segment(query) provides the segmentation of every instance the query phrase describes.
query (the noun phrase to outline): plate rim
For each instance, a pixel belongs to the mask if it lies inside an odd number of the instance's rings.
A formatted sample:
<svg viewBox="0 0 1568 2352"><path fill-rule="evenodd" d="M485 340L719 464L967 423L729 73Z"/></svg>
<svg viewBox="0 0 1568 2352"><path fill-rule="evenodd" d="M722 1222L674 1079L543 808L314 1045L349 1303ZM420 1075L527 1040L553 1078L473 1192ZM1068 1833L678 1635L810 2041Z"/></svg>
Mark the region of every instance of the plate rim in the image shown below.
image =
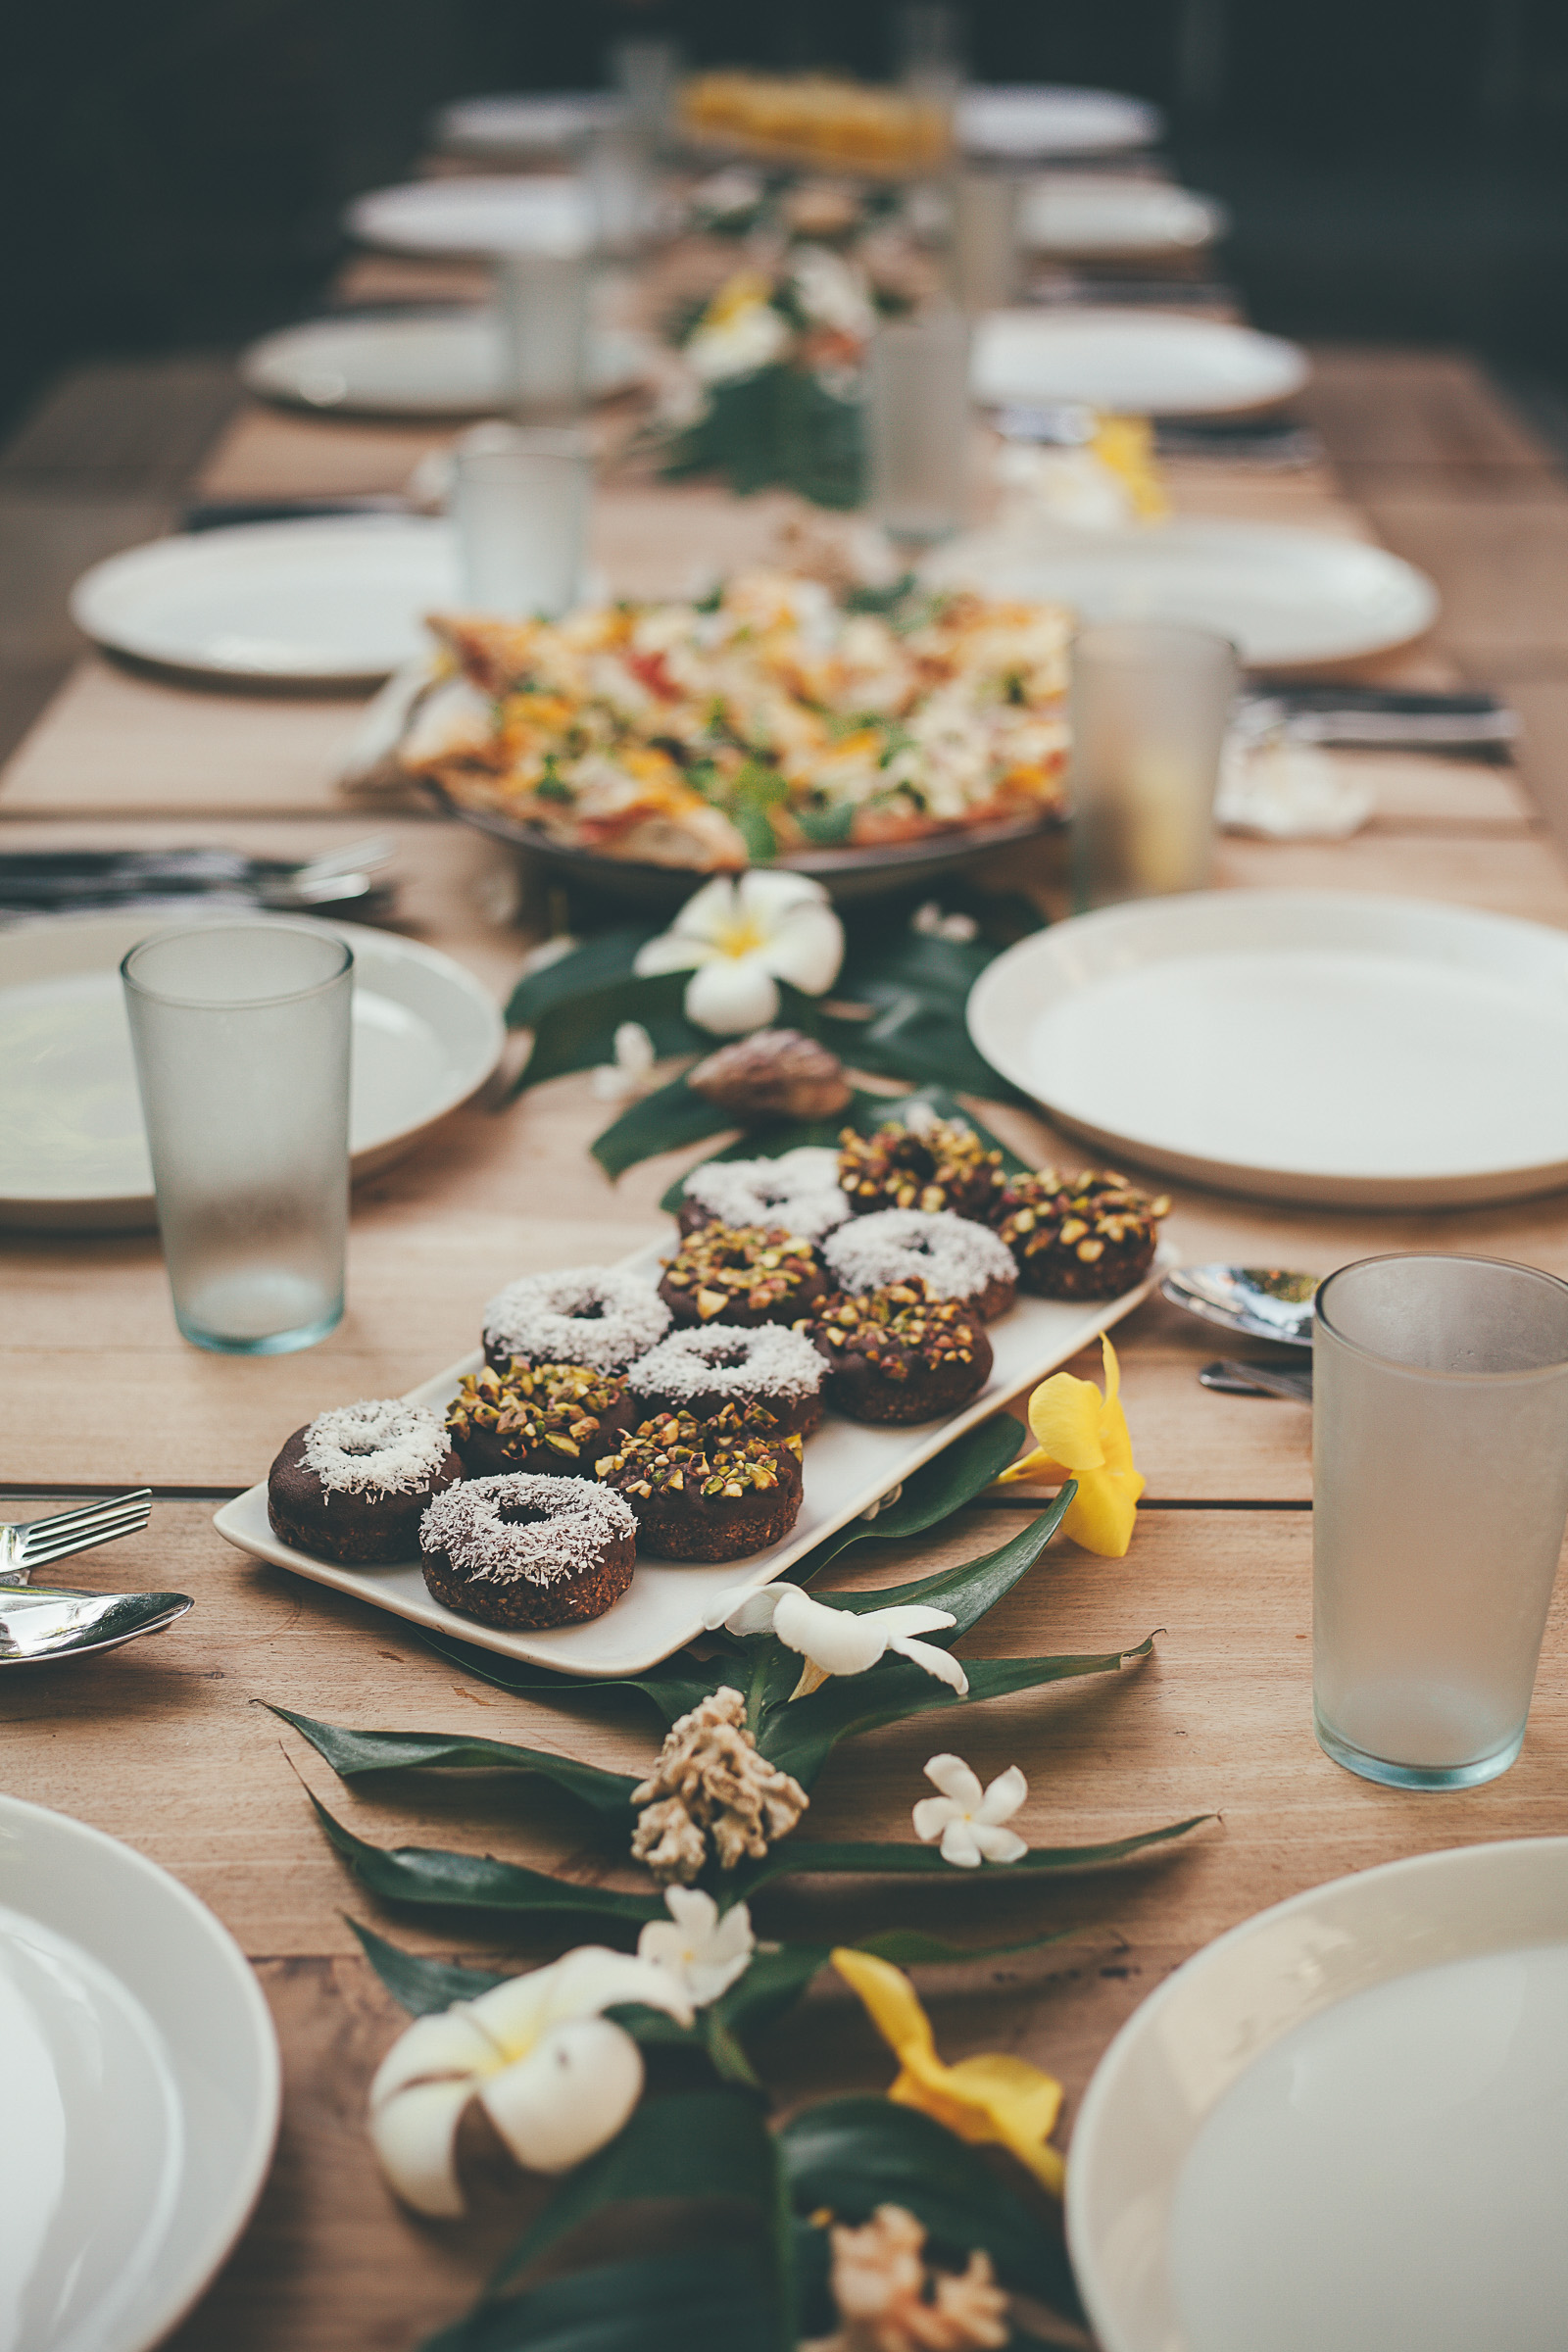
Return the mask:
<svg viewBox="0 0 1568 2352"><path fill-rule="evenodd" d="M69 616L81 633L101 649L165 672L275 686L300 685L316 688L370 684L391 674L409 657L402 655L366 664L292 667L205 659L198 653L176 654L160 650L102 614L100 599L142 570L158 575L196 569L246 545L266 553L270 549L397 534L431 551L452 543L449 525L439 516L358 514L225 525L202 532L172 532L104 557L77 576L69 597Z"/></svg>
<svg viewBox="0 0 1568 2352"><path fill-rule="evenodd" d="M514 196L520 187L542 182L557 182L561 191L570 191L581 200L584 235L592 239L590 216L578 174L563 171L540 173L510 173L499 171L394 182L354 195L341 214L344 230L359 243L383 251L426 258L488 258L517 249L492 240L470 243L410 235L402 228L370 225L389 198L429 197L433 191L459 191L472 203L477 189L486 192L481 202L498 190ZM463 198L436 192L434 200L438 210L449 203L456 210Z"/></svg>
<svg viewBox="0 0 1568 2352"><path fill-rule="evenodd" d="M1166 115L1157 104L1129 93L1094 86L1053 82L988 83L969 84L960 94L956 112L955 143L966 151L1012 156L1087 155L1135 152L1158 144L1165 134ZM1067 112L1089 112L1086 100L1102 114L1114 109L1125 126L1123 132L1108 132L1096 139L1071 139L1063 146L1060 133L1028 145L1005 142L1000 147L964 126L962 110L966 100L990 101L1000 97L1015 103L1055 104L1067 99Z"/></svg>
<svg viewBox="0 0 1568 2352"><path fill-rule="evenodd" d="M241 352L237 365L242 383L253 395L299 413L321 417L439 418L493 416L507 406L505 387L499 382L489 391L465 393L446 401L363 394L323 403L312 402L298 386L272 379L268 372L277 354L318 331L368 340L377 332L410 340L419 331L474 327L496 314L486 305L466 304L339 315L299 320L257 338ZM620 397L646 379L646 371L624 373L602 385L587 384L586 395L591 402ZM625 343L628 357L641 338L631 327L590 328L589 346Z"/></svg>
<svg viewBox="0 0 1568 2352"><path fill-rule="evenodd" d="M1015 305L986 314L977 328L976 347L988 324L997 320L1020 321L1048 335L1066 337L1115 328L1125 332L1152 331L1155 336L1182 332L1201 342L1247 348L1272 360L1283 379L1269 389L1219 402L1205 400L1172 407L1149 403L1150 414L1169 417L1247 415L1276 409L1303 389L1313 373L1310 353L1298 342L1235 320L1210 318L1185 310L1154 307L1134 312L1104 304L1035 311ZM972 394L978 406L1016 405L1030 397L1009 391L997 398L975 387ZM971 383L978 372L978 347L971 362Z"/></svg>
<svg viewBox="0 0 1568 2352"><path fill-rule="evenodd" d="M1026 184L1019 197L1019 242L1030 252L1103 254L1109 256L1171 252L1194 253L1219 240L1228 232L1230 215L1222 200L1176 183L1142 178L1133 173L1060 172L1040 175ZM1194 236L1151 235L1052 241L1028 233L1026 223L1032 204L1043 204L1048 192L1059 194L1064 181L1073 182L1072 193L1134 190L1191 208L1188 217L1204 224ZM1158 306L1151 306L1155 316L1169 316Z"/></svg>
<svg viewBox="0 0 1568 2352"><path fill-rule="evenodd" d="M1271 1989L1294 1989L1298 2004L1288 2017L1276 2006L1244 2057L1233 2041L1229 2076L1208 2095L1196 2119L1198 2128L1259 2058L1297 2028L1372 1985L1391 1983L1447 1961L1568 1940L1568 1836L1485 1840L1403 1856L1307 1887L1239 1922L1194 1952L1141 2002L1102 2052L1080 2105L1070 2143L1064 2212L1070 2257L1093 2325L1105 2352L1191 2352L1171 2311L1158 2341L1129 2332L1114 2297L1116 2283L1132 2269L1121 2247L1117 2266L1101 2265L1094 2221L1086 2209L1098 2192L1099 2138L1113 2129L1106 2117L1128 2074L1171 2008L1189 1998L1207 1974L1289 1923L1326 1905L1337 1911L1378 1906L1386 1888L1423 1880L1488 1876L1515 1865L1527 1875L1532 1861L1561 1881L1561 1921L1549 1934L1527 1938L1516 1929L1501 1938L1485 1935L1493 1916L1486 1904L1468 1904L1469 1948L1384 1970L1316 2002L1310 1978L1298 1962L1294 1984L1282 1952ZM1186 2141L1183 2158L1196 2141L1197 2129Z"/></svg>
<svg viewBox="0 0 1568 2352"><path fill-rule="evenodd" d="M398 1617L522 1663L543 1666L583 1681L647 1672L703 1633L702 1621L682 1621L663 1647L600 1664L573 1664L550 1648L552 1635L583 1630L567 1626L535 1634L506 1632L446 1608L427 1594L408 1601L376 1588L374 1569L357 1570L318 1559L278 1541L269 1526L265 1537L248 1532L240 1515L247 1508L266 1517L267 1482L265 1478L223 1503L214 1515L213 1526L234 1547ZM909 1452L897 1471L899 1484L969 1429L1003 1411L1010 1399L1116 1324L1145 1300L1177 1258L1168 1245L1161 1244L1145 1280L1109 1301L1043 1302L1083 1305L1091 1330L997 1396L985 1391L968 1405L942 1420L909 1428ZM886 1490L890 1473L884 1468L853 1503L803 1538L791 1537L765 1553L713 1566L729 1573L731 1585L756 1590L775 1580L798 1558L863 1513ZM440 1385L450 1389L484 1362L477 1348L404 1393L405 1401L420 1403ZM618 1259L612 1270L646 1272L662 1261L667 1235Z"/></svg>
<svg viewBox="0 0 1568 2352"><path fill-rule="evenodd" d="M114 1868L129 1870L157 1888L159 1897L181 1915L233 1985L252 2032L250 2054L256 2065L260 2097L234 2182L206 2246L185 2268L154 2313L153 2325L118 2339L106 2352L150 2352L185 2318L213 2282L253 2218L270 2171L281 2121L283 2082L281 2053L276 2027L254 1966L232 1933L179 1878L127 1842L67 1812L0 1791L0 1828L20 1815L24 1832L112 1854ZM89 1955L123 1984L110 1954L89 1951ZM40 1926L51 1927L50 1921L30 1912ZM79 1937L67 1937L85 1951Z"/></svg>
<svg viewBox="0 0 1568 2352"><path fill-rule="evenodd" d="M1178 907L1198 917L1216 908L1273 906L1444 918L1504 935L1549 941L1568 959L1568 935L1546 924L1458 903L1390 893L1258 888L1248 890L1213 889L1169 899L1134 901L1066 918L1006 948L974 982L964 1014L970 1038L989 1062L1066 1130L1118 1156L1176 1175L1178 1180L1229 1194L1305 1206L1360 1206L1394 1210L1501 1203L1541 1197L1568 1187L1568 1151L1558 1161L1436 1175L1379 1175L1348 1172L1316 1173L1198 1156L1100 1128L1046 1101L1022 1055L984 1029L993 1004L1003 1003L1022 961L1054 954L1071 927L1093 923L1110 934Z"/></svg>
<svg viewBox="0 0 1568 2352"><path fill-rule="evenodd" d="M451 1090L416 1125L395 1130L350 1152L351 1183L368 1178L412 1149L440 1122L473 1098L493 1075L505 1053L508 1033L501 1008L475 974L445 951L370 925L337 921L327 914L308 917L346 938L358 956L367 950L417 962L466 998L476 1015L483 1011L489 1032L486 1067L460 1091ZM48 1231L137 1230L125 1222L133 1211L145 1220L142 1230L152 1228L156 1197L152 1187L134 1194L18 1194L0 1191L0 1231ZM62 926L115 926L132 919L129 914L99 909L83 913L47 916L7 928L7 941L41 931L60 938ZM172 909L164 909L144 931L179 927L182 917ZM216 918L193 907L184 919L195 924ZM94 1209L119 1224L96 1226L90 1220Z"/></svg>

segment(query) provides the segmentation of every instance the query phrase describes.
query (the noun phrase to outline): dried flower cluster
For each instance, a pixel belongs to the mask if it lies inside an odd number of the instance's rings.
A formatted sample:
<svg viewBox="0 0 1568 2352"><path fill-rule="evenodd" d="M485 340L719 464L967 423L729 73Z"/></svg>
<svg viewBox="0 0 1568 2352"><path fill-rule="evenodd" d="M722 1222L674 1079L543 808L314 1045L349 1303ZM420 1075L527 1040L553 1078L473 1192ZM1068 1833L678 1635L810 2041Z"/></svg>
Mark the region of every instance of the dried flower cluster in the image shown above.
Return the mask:
<svg viewBox="0 0 1568 2352"><path fill-rule="evenodd" d="M780 1440L754 1433L777 1428L776 1418L762 1406L749 1402L743 1407L726 1403L712 1419L699 1423L688 1413L660 1415L645 1423L612 1453L595 1464L598 1477L622 1492L647 1496L657 1491L732 1496L770 1490L779 1484L778 1451L785 1445L800 1458L802 1447L800 1439Z"/></svg>
<svg viewBox="0 0 1568 2352"><path fill-rule="evenodd" d="M916 1279L858 1297L843 1297L831 1301L814 1326L817 1336L834 1351L854 1349L892 1381L906 1380L915 1361L930 1371L952 1361L973 1361L977 1332L971 1310L960 1300L931 1298L924 1281Z"/></svg>
<svg viewBox="0 0 1568 2352"><path fill-rule="evenodd" d="M514 1440L520 1450L546 1446L571 1464L579 1463L585 1446L598 1434L602 1419L621 1398L625 1385L618 1377L598 1373L578 1364L529 1365L514 1359L503 1374L490 1367L463 1379L445 1419L449 1431L462 1438L476 1430L503 1441Z"/></svg>
<svg viewBox="0 0 1568 2352"><path fill-rule="evenodd" d="M1008 2342L1007 2297L996 2284L989 2255L975 2249L963 2274L929 2272L923 2258L926 2228L901 2206L884 2205L862 2228L833 2227L831 2286L842 2324L833 2336L803 2347L801 2352L993 2352Z"/></svg>
<svg viewBox="0 0 1568 2352"><path fill-rule="evenodd" d="M811 1245L779 1229L732 1228L713 1223L689 1237L669 1265L661 1287L666 1291L691 1293L700 1317L708 1322L736 1307L763 1315L818 1276L818 1265Z"/></svg>
<svg viewBox="0 0 1568 2352"><path fill-rule="evenodd" d="M745 1722L744 1694L727 1686L719 1688L670 1728L653 1775L632 1791L632 1802L641 1807L631 1850L662 1882L693 1883L712 1853L723 1870L733 1869L744 1858L759 1859L796 1825L809 1802L800 1784L764 1759Z"/></svg>
<svg viewBox="0 0 1568 2352"><path fill-rule="evenodd" d="M934 1213L948 1208L963 1216L984 1217L1004 1181L1001 1152L986 1148L973 1130L960 1122L932 1119L917 1123L888 1122L867 1139L847 1128L841 1135L840 1178L859 1213L872 1208L915 1208Z"/></svg>

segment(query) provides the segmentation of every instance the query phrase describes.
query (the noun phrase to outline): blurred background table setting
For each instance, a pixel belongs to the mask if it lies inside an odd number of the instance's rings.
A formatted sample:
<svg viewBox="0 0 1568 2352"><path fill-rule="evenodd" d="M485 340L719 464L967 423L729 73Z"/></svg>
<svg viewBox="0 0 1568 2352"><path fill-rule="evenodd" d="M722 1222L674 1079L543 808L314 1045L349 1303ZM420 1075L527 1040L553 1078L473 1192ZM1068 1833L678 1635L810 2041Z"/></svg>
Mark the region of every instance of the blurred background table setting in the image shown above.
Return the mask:
<svg viewBox="0 0 1568 2352"><path fill-rule="evenodd" d="M172 214L233 296L179 299L61 218L33 365L5 380L0 635L0 1233L7 1279L0 1674L20 1796L1 1799L0 2067L18 2070L16 2352L621 2344L631 2324L846 2352L930 2340L1163 2347L1544 2345L1561 2315L1549 2179L1568 2115L1559 1992L1568 1950L1568 1653L1555 1575L1568 1506L1566 641L1568 364L1540 295L1447 248L1441 298L1411 290L1427 165L1339 89L1320 150L1362 195L1367 251L1283 138L1293 100L1256 11L1200 1L1082 38L920 1L765 27L611 5L522 36L475 8L442 34L268 13L263 46L212 7L188 55L156 10ZM674 1298L668 1260L719 1227L687 1182L700 1165L724 1198L821 1212L817 1353L868 1209L962 1228L1019 1278L983 1347L994 1377L947 1427L806 1430L806 1535L751 1591L656 1557L590 1625L485 1629L394 1554L307 1558L277 1513L279 1448L385 1413L475 1487L453 1444L525 1363L492 1328L505 1286L590 1276ZM1476 8L1461 26L1482 186L1518 203L1517 245L1551 252L1562 43L1515 12ZM815 1864L781 1835L665 1873L613 1828L659 1798L687 1725L734 1744ZM574 2134L453 2058L445 2156L393 2149L407 2011L451 2042L511 2000L504 2065L583 2064ZM246 238L290 172L289 106L353 117L270 277ZM614 1990L574 2009L582 1943L622 1945ZM1453 2081L1437 2133L1409 2128L1416 2084ZM72 2037L79 2010L109 2052L96 2094ZM252 86L216 106L201 42ZM136 119L95 68L95 122ZM55 2131L60 2193L26 2190ZM1000 1697L956 1726L913 1715Z"/></svg>

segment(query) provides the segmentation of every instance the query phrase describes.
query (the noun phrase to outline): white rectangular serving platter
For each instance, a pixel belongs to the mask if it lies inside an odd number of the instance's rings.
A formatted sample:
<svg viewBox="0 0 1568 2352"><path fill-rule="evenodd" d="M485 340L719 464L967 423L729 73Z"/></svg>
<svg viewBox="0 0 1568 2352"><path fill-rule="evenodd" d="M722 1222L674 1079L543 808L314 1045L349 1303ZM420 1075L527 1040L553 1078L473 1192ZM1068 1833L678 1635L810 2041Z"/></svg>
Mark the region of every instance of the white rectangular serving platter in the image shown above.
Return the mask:
<svg viewBox="0 0 1568 2352"><path fill-rule="evenodd" d="M805 1495L796 1527L784 1542L749 1558L713 1565L667 1562L639 1556L628 1592L596 1620L538 1633L519 1633L489 1627L448 1609L429 1594L417 1559L372 1568L346 1567L318 1559L278 1541L268 1522L266 1482L254 1486L215 1513L215 1527L235 1547L424 1627L525 1663L582 1677L629 1676L648 1671L698 1636L712 1595L725 1590L752 1591L773 1580L814 1545L862 1513L956 1438L1064 1362L1141 1302L1163 1272L1169 1253L1162 1251L1147 1281L1108 1302L1056 1302L1022 1297L1006 1316L988 1327L996 1360L989 1384L965 1409L945 1419L914 1427L881 1429L829 1416L805 1446ZM408 1393L408 1399L443 1412L463 1376L480 1369L483 1355L477 1350ZM667 1258L653 1243L621 1262L621 1269L657 1281Z"/></svg>

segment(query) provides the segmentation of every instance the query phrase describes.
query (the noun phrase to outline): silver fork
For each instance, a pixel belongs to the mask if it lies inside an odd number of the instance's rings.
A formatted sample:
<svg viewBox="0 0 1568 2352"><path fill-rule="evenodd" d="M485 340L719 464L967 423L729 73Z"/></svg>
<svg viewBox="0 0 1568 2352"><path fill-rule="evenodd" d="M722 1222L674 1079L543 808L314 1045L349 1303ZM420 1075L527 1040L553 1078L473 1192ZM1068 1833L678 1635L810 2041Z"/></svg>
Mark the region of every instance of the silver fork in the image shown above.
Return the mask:
<svg viewBox="0 0 1568 2352"><path fill-rule="evenodd" d="M24 1586L35 1568L138 1531L148 1523L152 1490L145 1488L78 1506L70 1511L27 1523L0 1523L0 1586Z"/></svg>

